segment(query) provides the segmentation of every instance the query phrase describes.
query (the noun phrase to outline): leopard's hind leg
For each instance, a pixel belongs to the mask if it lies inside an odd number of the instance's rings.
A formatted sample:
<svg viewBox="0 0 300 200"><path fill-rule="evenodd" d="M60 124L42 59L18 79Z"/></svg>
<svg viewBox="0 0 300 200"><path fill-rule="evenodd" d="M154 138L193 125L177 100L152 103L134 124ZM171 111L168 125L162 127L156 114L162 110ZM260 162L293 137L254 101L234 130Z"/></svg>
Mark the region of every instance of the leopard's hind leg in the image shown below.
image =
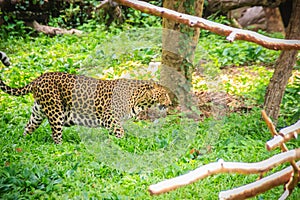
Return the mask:
<svg viewBox="0 0 300 200"><path fill-rule="evenodd" d="M42 111L41 108L41 106L36 102L34 102L34 105L33 105L31 114L30 119L26 126L24 131L23 134L25 137L28 134L30 134L36 130L38 128L45 118L45 116Z"/></svg>
<svg viewBox="0 0 300 200"><path fill-rule="evenodd" d="M52 132L52 137L54 141L56 144L60 144L62 141L62 128L64 123L64 119L63 106L61 101L59 98L55 99L55 98L50 100L51 103L45 104L45 106L43 109L45 114L48 119Z"/></svg>

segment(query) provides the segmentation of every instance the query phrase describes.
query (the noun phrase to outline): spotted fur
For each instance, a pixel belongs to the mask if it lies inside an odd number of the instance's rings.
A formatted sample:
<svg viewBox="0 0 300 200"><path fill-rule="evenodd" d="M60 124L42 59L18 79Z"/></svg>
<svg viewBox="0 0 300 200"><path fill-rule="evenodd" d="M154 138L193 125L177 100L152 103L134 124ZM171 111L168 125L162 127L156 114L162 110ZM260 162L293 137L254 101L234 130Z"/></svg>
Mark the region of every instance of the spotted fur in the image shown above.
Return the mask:
<svg viewBox="0 0 300 200"><path fill-rule="evenodd" d="M0 79L0 89L8 94L16 96L32 93L35 100L30 118L25 128L24 135L31 133L36 130L46 117L52 129L52 137L56 143L62 143L62 126L80 125L90 127L97 127L101 126L107 128L117 137L121 138L124 134L124 130L121 123L125 119L133 117L152 106L157 105L161 108L167 107L172 104L169 95L169 90L156 82L150 81L125 79L107 80L101 80L88 77L58 72L50 72L42 75L27 85L21 88L12 88L8 86ZM0 52L1 60L7 67L9 63L7 56L2 52Z"/></svg>

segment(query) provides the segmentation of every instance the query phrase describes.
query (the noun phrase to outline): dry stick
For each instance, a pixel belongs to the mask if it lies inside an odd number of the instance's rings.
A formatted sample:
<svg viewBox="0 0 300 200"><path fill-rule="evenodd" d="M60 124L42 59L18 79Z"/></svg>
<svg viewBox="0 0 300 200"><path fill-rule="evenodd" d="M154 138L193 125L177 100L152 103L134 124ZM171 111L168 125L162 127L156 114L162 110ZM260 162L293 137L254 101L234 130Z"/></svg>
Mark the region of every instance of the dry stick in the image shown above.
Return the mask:
<svg viewBox="0 0 300 200"><path fill-rule="evenodd" d="M294 173L291 176L289 181L285 186L285 191L281 197L281 199L286 199L287 196L289 196L299 181L299 169L294 160L293 160L289 162L292 165ZM278 137L283 137L279 135L276 130L275 127L270 118L269 118L264 110L262 110L262 116L266 123L272 135L275 139L275 141L278 141ZM288 151L288 149L286 145L283 142L285 142L284 140L280 144L279 142L282 151L284 152ZM269 151L270 149L270 145L269 147L268 142L266 146ZM287 138L287 141L292 138Z"/></svg>
<svg viewBox="0 0 300 200"><path fill-rule="evenodd" d="M298 131L287 133L289 134L283 134L285 135L278 133L281 135L277 135L275 136L270 140L266 143L266 147L268 151L272 150L279 146L280 146L286 142L290 141L292 139L296 139L298 134L299 132L300 134L300 128Z"/></svg>
<svg viewBox="0 0 300 200"><path fill-rule="evenodd" d="M149 14L169 19L193 27L205 29L217 34L229 37L227 39L231 41L236 40L243 40L253 42L265 47L269 49L278 50L292 50L290 49L300 50L300 40L290 40L278 39L267 37L252 31L247 30L243 30L231 27L197 17L181 13L168 9L160 7L144 2L136 0L113 0L118 3L141 11Z"/></svg>
<svg viewBox="0 0 300 200"><path fill-rule="evenodd" d="M293 173L293 168L290 166L286 168L269 176L252 183L230 190L220 192L219 197L219 199L223 200L234 199L245 199L251 197L269 190L277 186L282 185L288 181ZM296 165L300 166L300 161L298 161Z"/></svg>
<svg viewBox="0 0 300 200"><path fill-rule="evenodd" d="M274 136L279 134L277 132L274 125L271 120L267 115L265 111L266 110L262 110L261 112L262 116L268 127L273 137Z"/></svg>
<svg viewBox="0 0 300 200"><path fill-rule="evenodd" d="M109 0L103 0L103 2L102 0L100 4L96 6L95 10L99 10L104 6L109 3Z"/></svg>
<svg viewBox="0 0 300 200"><path fill-rule="evenodd" d="M285 135L292 132L300 133L300 120L298 121L294 124L290 126L284 128L279 131L280 136L281 135Z"/></svg>
<svg viewBox="0 0 300 200"><path fill-rule="evenodd" d="M49 35L66 34L73 34L78 35L82 34L82 31L74 29L68 30L65 29L52 27L44 25L39 24L38 22L34 20L35 21L27 22L26 25L31 27L39 32L42 32Z"/></svg>
<svg viewBox="0 0 300 200"><path fill-rule="evenodd" d="M274 138L270 140L266 143L266 146L269 151L292 139L296 139L297 138L299 133L300 133L300 119L299 121L292 125L284 128L279 131L278 135L274 136Z"/></svg>
<svg viewBox="0 0 300 200"><path fill-rule="evenodd" d="M260 173L268 171L272 168L278 165L286 162L290 162L291 160L300 159L300 148L297 149L281 153L263 161L255 163L226 162L222 160L215 163L211 163L200 167L184 175L179 176L168 180L163 181L149 187L149 191L151 195L156 195L161 194L192 183L212 175L222 173L232 173L247 174Z"/></svg>
<svg viewBox="0 0 300 200"><path fill-rule="evenodd" d="M273 137L274 137L278 136L278 134L273 123L272 122L270 118L269 118L264 110L261 111L262 115L262 116L268 127ZM289 151L288 150L288 149L284 143L281 143L280 147L283 152ZM294 168L298 169L299 168L295 165L295 161L292 161L291 163Z"/></svg>
<svg viewBox="0 0 300 200"><path fill-rule="evenodd" d="M278 136L278 134L273 123L269 117L267 116L266 111L262 110L261 112L262 116L266 123L273 137ZM283 152L288 150L288 149L284 143L283 142L280 146L282 152L283 150Z"/></svg>

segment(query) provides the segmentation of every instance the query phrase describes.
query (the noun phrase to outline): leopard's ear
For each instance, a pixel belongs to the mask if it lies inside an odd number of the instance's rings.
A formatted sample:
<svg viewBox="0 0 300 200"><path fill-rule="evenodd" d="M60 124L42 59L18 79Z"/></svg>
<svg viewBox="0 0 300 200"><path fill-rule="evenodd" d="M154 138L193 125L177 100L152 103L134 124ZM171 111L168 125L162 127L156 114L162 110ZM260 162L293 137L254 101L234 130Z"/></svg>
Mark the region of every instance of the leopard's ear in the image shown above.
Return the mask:
<svg viewBox="0 0 300 200"><path fill-rule="evenodd" d="M147 90L151 90L155 88L155 84L157 83L154 82L148 82L144 83L142 86L141 84L141 88L146 88Z"/></svg>
<svg viewBox="0 0 300 200"><path fill-rule="evenodd" d="M155 87L153 83L149 82L143 82L142 84L138 85L136 89L137 89L136 93L137 92L140 94L144 94L144 93L140 91L143 91L148 93L148 95L149 95L154 93L154 89Z"/></svg>
<svg viewBox="0 0 300 200"><path fill-rule="evenodd" d="M148 89L153 89L157 87L155 82L151 83L153 82L149 82L148 85Z"/></svg>
<svg viewBox="0 0 300 200"><path fill-rule="evenodd" d="M156 90L163 90L167 93L169 97L172 102L172 105L177 106L178 104L178 99L174 92L173 92L167 87L157 82L153 81L146 83L147 86L145 87L153 94L157 93L156 92Z"/></svg>

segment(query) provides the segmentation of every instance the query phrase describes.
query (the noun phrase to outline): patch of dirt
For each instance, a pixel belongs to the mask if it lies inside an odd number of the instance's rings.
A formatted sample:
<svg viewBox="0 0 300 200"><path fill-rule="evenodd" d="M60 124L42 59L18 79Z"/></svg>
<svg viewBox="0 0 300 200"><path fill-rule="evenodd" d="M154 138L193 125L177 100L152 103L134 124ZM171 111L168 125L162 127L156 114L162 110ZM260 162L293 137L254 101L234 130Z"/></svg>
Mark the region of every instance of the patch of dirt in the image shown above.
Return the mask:
<svg viewBox="0 0 300 200"><path fill-rule="evenodd" d="M174 114L175 109L175 113L182 112L187 113L188 116L196 120L202 120L205 118L210 117L219 118L234 112L241 113L249 112L255 107L259 106L254 103L248 106L249 102L248 100L240 96L236 96L230 93L227 93L223 91L193 91L192 96L196 98L198 108L200 112L200 116L196 116L193 112L177 106L168 110L168 114ZM222 68L219 79L221 79L221 84L229 83L234 88L238 88L240 93L241 92L249 90L250 86L254 87L253 85L255 82L255 78L261 77L262 70L259 68L257 69L252 67L244 66L227 66ZM139 118L142 119L154 120L165 115L158 112L150 108L148 112L143 112ZM195 77L200 76L205 84L205 77L202 71L195 71ZM274 70L272 67L266 67L262 69L271 72ZM245 80L250 80L243 83L240 82L243 77L245 77Z"/></svg>
<svg viewBox="0 0 300 200"><path fill-rule="evenodd" d="M237 66L233 65L231 66L226 66L221 68L222 70L222 74L225 74L233 76L240 75L241 73L242 71L250 75L252 76L256 76L260 74L257 71L253 70L253 68L246 66ZM271 66L264 66L265 70L272 72L274 71L274 68ZM242 70L241 72L241 68Z"/></svg>
<svg viewBox="0 0 300 200"><path fill-rule="evenodd" d="M198 107L202 114L201 118L208 117L212 116L218 118L233 112L248 112L252 110L253 106L249 106L245 105L245 99L244 99L240 97L236 97L227 93L223 92L213 92L204 91L200 92L195 92L195 96L197 97L198 101Z"/></svg>

